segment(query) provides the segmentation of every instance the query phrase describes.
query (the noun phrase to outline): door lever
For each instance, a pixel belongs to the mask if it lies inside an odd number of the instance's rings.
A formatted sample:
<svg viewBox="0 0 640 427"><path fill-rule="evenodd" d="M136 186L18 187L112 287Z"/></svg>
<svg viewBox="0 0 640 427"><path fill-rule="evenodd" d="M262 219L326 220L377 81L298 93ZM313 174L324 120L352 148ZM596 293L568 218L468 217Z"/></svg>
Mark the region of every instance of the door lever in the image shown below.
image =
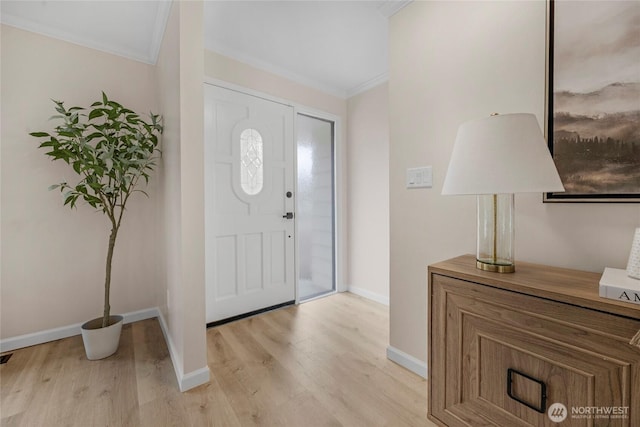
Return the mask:
<svg viewBox="0 0 640 427"><path fill-rule="evenodd" d="M283 215L283 218L288 219L293 219L294 217L294 213L292 212L287 212L286 215Z"/></svg>

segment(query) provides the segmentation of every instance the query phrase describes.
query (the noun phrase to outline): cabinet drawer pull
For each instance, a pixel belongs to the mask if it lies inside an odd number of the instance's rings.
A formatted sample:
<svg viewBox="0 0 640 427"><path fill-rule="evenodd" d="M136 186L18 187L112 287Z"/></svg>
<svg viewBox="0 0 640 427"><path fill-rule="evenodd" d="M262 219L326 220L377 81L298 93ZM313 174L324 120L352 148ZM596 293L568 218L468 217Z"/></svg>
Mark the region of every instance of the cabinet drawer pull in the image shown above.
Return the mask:
<svg viewBox="0 0 640 427"><path fill-rule="evenodd" d="M545 413L546 409L546 384L542 381L534 378L524 373L508 367L507 374L507 393L509 397L526 406L540 413ZM525 401L517 396L513 394L512 388L513 376L514 374L523 377L536 383L540 386L540 405L541 406L537 407Z"/></svg>

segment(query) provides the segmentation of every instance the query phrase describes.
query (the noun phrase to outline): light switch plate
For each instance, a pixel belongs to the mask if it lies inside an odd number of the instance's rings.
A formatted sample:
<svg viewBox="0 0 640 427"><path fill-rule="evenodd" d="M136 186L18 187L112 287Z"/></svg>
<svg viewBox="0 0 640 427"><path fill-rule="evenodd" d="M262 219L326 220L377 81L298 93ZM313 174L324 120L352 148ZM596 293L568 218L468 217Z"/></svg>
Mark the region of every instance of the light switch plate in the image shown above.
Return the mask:
<svg viewBox="0 0 640 427"><path fill-rule="evenodd" d="M433 184L432 166L425 166L427 167L411 168L407 168L406 181L406 188L431 188Z"/></svg>

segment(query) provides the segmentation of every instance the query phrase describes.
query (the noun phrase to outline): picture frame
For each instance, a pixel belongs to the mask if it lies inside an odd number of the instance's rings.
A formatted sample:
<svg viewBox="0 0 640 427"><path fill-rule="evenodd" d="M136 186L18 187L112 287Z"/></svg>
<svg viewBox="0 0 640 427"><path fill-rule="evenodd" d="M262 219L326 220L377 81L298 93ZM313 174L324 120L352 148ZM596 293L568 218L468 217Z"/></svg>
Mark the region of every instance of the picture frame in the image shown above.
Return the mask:
<svg viewBox="0 0 640 427"><path fill-rule="evenodd" d="M640 44L634 30L640 23L640 2L614 2L560 1L548 0L547 5L547 46L545 128L548 145L566 191L544 193L543 202L583 202L640 203Z"/></svg>

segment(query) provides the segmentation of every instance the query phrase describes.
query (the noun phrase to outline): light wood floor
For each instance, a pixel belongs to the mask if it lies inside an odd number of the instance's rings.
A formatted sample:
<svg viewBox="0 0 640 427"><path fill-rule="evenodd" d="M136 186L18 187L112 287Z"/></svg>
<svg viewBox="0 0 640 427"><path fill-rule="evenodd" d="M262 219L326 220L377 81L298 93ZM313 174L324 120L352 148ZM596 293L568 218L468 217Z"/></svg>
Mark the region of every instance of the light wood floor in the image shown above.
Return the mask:
<svg viewBox="0 0 640 427"><path fill-rule="evenodd" d="M208 363L213 375L210 383L184 393L179 392L166 345L157 320L151 319L124 326L119 350L116 355L101 361L86 361L80 336L15 351L8 363L0 366L0 413L2 426L115 426L321 426L435 426L426 419L426 381L386 359L385 353L388 342L388 307L345 293L282 309L207 330Z"/></svg>

